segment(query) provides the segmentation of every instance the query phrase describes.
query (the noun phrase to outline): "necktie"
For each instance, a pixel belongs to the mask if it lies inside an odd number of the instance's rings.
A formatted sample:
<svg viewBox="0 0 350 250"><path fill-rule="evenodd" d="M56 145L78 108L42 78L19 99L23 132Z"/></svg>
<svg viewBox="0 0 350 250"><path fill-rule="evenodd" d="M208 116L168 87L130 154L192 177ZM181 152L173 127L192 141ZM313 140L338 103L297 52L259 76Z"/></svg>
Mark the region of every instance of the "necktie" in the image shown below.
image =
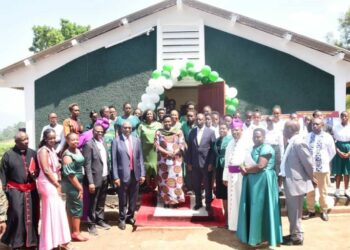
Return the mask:
<svg viewBox="0 0 350 250"><path fill-rule="evenodd" d="M133 152L132 143L131 136L129 136L128 139L128 149L129 153L128 151L130 158L130 170L134 170L134 161Z"/></svg>

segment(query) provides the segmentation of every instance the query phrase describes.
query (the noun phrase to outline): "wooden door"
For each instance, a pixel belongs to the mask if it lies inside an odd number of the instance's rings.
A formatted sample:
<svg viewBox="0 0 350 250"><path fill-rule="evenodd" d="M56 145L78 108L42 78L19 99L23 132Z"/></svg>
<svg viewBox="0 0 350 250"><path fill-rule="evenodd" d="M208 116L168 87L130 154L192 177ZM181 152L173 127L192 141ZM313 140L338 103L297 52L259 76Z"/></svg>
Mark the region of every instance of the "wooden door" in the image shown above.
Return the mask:
<svg viewBox="0 0 350 250"><path fill-rule="evenodd" d="M198 112L202 112L204 106L209 105L210 105L213 111L217 111L222 115L224 114L225 110L225 82L218 82L220 83L202 85L198 86Z"/></svg>

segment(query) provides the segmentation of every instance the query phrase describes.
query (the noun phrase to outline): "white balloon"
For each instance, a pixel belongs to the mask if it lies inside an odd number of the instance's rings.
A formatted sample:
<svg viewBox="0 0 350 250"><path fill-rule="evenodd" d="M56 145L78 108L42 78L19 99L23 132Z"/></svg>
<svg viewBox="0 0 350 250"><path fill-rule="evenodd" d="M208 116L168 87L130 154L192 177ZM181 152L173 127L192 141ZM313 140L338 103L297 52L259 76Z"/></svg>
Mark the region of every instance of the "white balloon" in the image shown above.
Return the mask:
<svg viewBox="0 0 350 250"><path fill-rule="evenodd" d="M173 86L173 82L170 80L165 80L163 83L163 87L166 89L171 89Z"/></svg>
<svg viewBox="0 0 350 250"><path fill-rule="evenodd" d="M154 110L155 108L155 104L150 102L146 102L145 104L145 108L148 109Z"/></svg>
<svg viewBox="0 0 350 250"><path fill-rule="evenodd" d="M227 95L227 96L231 98L235 98L237 96L238 92L236 88L232 87L230 88L229 89Z"/></svg>
<svg viewBox="0 0 350 250"><path fill-rule="evenodd" d="M148 82L148 84L151 88L152 86L156 86L160 83L158 82L159 80L158 79L160 78L157 79L150 79Z"/></svg>
<svg viewBox="0 0 350 250"><path fill-rule="evenodd" d="M139 105L137 107L143 111L147 110L146 109L145 103L141 102L137 104Z"/></svg>
<svg viewBox="0 0 350 250"><path fill-rule="evenodd" d="M148 88L147 86L145 91L147 94L151 94L153 91L152 87L148 86Z"/></svg>
<svg viewBox="0 0 350 250"><path fill-rule="evenodd" d="M157 86L156 87L154 90L155 93L159 95L163 94L164 92L164 90L163 86L159 85Z"/></svg>
<svg viewBox="0 0 350 250"><path fill-rule="evenodd" d="M142 102L146 103L150 101L151 100L151 96L148 94L143 94L141 97Z"/></svg>
<svg viewBox="0 0 350 250"><path fill-rule="evenodd" d="M159 94L153 93L149 95L150 97L151 102L153 103L157 103L160 99L161 98L157 95Z"/></svg>

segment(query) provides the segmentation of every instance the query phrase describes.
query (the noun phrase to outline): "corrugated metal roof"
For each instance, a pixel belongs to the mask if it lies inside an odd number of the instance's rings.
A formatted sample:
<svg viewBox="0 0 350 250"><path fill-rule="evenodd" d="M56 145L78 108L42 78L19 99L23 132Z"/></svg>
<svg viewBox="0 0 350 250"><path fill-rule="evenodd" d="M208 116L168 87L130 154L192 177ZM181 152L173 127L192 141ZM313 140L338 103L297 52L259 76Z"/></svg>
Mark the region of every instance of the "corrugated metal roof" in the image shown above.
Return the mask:
<svg viewBox="0 0 350 250"><path fill-rule="evenodd" d="M345 57L342 59L350 62L350 51L298 34L285 29L274 26L245 16L194 0L182 0L183 4L210 14L212 14L231 21L234 16L237 23L265 32L269 34L283 38L287 34L291 34L291 41L296 43L321 52L333 56L343 51ZM76 37L42 51L30 57L26 58L30 61L35 62L65 50L73 46L71 42L74 39L81 43L103 34L109 31L123 26L122 21L125 18L131 23L142 18L171 7L177 4L177 0L166 0L116 20L94 29ZM4 75L17 69L24 66L24 59L0 70L0 75Z"/></svg>

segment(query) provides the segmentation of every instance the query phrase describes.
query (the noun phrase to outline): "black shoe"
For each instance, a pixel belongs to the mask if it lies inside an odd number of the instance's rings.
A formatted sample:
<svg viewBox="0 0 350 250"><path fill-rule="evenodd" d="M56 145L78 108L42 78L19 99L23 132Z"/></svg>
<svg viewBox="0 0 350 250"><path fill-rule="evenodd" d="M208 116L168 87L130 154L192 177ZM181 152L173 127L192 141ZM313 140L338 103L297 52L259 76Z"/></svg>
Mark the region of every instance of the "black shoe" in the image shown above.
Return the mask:
<svg viewBox="0 0 350 250"><path fill-rule="evenodd" d="M304 220L310 219L314 217L315 217L316 213L315 215L315 212L307 212L309 213L305 215L301 218Z"/></svg>
<svg viewBox="0 0 350 250"><path fill-rule="evenodd" d="M283 241L282 245L286 245L290 246L295 245L303 245L303 240L294 240L294 242L291 238L288 240Z"/></svg>
<svg viewBox="0 0 350 250"><path fill-rule="evenodd" d="M89 225L88 227L88 231L90 235L92 235L97 236L98 234L97 230L95 225Z"/></svg>
<svg viewBox="0 0 350 250"><path fill-rule="evenodd" d="M164 208L170 208L169 204L164 204Z"/></svg>
<svg viewBox="0 0 350 250"><path fill-rule="evenodd" d="M321 219L324 221L328 221L329 219L327 212L322 212L321 215Z"/></svg>
<svg viewBox="0 0 350 250"><path fill-rule="evenodd" d="M126 225L125 222L119 222L118 227L119 229L124 230L126 229Z"/></svg>
<svg viewBox="0 0 350 250"><path fill-rule="evenodd" d="M212 210L212 206L209 204L207 205L206 206L206 211L210 212Z"/></svg>
<svg viewBox="0 0 350 250"><path fill-rule="evenodd" d="M106 230L108 230L112 227L111 226L103 221L100 221L96 223L98 226Z"/></svg>
<svg viewBox="0 0 350 250"><path fill-rule="evenodd" d="M283 236L283 242L291 240L291 235L286 235L288 236Z"/></svg>
<svg viewBox="0 0 350 250"><path fill-rule="evenodd" d="M279 196L284 196L284 192L282 190L280 191L279 192Z"/></svg>
<svg viewBox="0 0 350 250"><path fill-rule="evenodd" d="M127 224L134 225L135 224L135 220L132 218L128 219L126 219L125 223Z"/></svg>
<svg viewBox="0 0 350 250"><path fill-rule="evenodd" d="M194 206L193 209L194 210L198 210L202 207L204 206L200 204L198 204Z"/></svg>
<svg viewBox="0 0 350 250"><path fill-rule="evenodd" d="M350 199L350 196L346 191L344 195L347 199Z"/></svg>

